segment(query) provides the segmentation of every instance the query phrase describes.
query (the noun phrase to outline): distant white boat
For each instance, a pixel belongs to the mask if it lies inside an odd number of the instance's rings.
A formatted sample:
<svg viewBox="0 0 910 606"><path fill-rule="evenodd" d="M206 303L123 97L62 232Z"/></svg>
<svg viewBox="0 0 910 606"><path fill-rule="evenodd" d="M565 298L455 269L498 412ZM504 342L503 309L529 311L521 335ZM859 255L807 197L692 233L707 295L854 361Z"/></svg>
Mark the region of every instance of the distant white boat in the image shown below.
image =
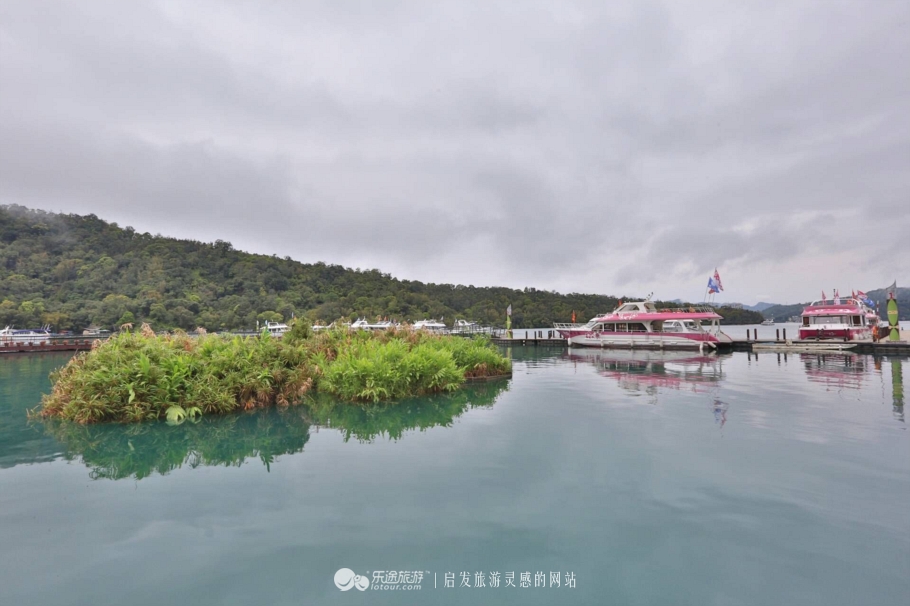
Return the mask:
<svg viewBox="0 0 910 606"><path fill-rule="evenodd" d="M762 327L763 326L767 326L774 325L774 320L772 319L767 319L761 322Z"/></svg>
<svg viewBox="0 0 910 606"><path fill-rule="evenodd" d="M388 320L371 323L364 318L360 318L351 324L350 328L354 329L369 330L386 330L398 326L398 324Z"/></svg>
<svg viewBox="0 0 910 606"><path fill-rule="evenodd" d="M272 336L276 337L280 337L287 332L289 328L287 324L277 322L267 321L263 328Z"/></svg>
<svg viewBox="0 0 910 606"><path fill-rule="evenodd" d="M31 344L37 344L49 340L52 335L48 327L44 327L37 329L22 329L16 330L8 326L0 331L0 343Z"/></svg>
<svg viewBox="0 0 910 606"><path fill-rule="evenodd" d="M425 319L413 323L412 326L415 330L428 330L438 332L442 332L447 330L447 326L445 324L434 319Z"/></svg>

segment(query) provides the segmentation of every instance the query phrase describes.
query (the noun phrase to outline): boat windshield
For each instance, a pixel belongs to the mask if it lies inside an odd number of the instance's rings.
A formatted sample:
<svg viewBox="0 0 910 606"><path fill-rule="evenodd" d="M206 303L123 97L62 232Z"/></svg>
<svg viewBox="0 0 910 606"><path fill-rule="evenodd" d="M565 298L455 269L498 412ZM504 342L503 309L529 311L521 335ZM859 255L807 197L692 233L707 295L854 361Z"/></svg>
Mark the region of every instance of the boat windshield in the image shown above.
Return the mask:
<svg viewBox="0 0 910 606"><path fill-rule="evenodd" d="M837 315L821 315L817 316L809 316L804 318L803 325L839 324L852 324L851 316Z"/></svg>
<svg viewBox="0 0 910 606"><path fill-rule="evenodd" d="M701 322L697 320L671 320L663 322L663 332L697 332L702 331Z"/></svg>

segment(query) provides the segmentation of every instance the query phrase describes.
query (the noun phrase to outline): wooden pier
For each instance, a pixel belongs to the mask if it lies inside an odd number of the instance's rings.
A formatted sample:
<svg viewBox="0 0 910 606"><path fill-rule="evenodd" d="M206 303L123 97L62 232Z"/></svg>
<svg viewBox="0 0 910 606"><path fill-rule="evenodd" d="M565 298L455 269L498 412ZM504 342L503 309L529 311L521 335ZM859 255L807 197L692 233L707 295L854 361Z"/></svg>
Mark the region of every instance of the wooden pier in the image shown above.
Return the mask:
<svg viewBox="0 0 910 606"><path fill-rule="evenodd" d="M42 341L35 343L15 343L7 341L0 342L0 354L9 353L32 353L62 351L79 351L91 349L93 343L102 337L84 337L51 337L46 341Z"/></svg>
<svg viewBox="0 0 910 606"><path fill-rule="evenodd" d="M832 350L828 353L851 353L881 355L895 355L910 356L910 341L881 341L877 342L867 341L851 341L852 348L845 350ZM546 331L537 331L545 334L541 336L529 335L525 337L517 337L509 338L496 336L491 340L496 344L506 346L522 346L555 347L567 348L568 344L566 338L548 336ZM738 339L729 344L719 345L718 352L753 352L753 344L786 346L788 341L771 339L756 340L746 339ZM796 345L808 345L838 343L834 341L793 340L789 342ZM656 351L652 348L634 348L645 351ZM633 349L629 347L614 347L608 349Z"/></svg>

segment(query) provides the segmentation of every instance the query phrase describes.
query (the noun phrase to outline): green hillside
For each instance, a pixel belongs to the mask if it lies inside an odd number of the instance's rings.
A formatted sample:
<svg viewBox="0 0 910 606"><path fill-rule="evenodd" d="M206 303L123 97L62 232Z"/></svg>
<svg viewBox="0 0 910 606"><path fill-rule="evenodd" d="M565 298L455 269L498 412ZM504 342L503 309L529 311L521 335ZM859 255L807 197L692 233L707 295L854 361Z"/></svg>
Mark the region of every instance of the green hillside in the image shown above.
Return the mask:
<svg viewBox="0 0 910 606"><path fill-rule="evenodd" d="M234 250L229 242L206 243L155 236L101 220L95 216L55 214L13 205L0 207L0 327L8 325L22 327L49 324L57 330L81 330L89 326L112 328L126 322L148 321L156 330L180 328L188 331L200 326L210 330L254 329L257 321L290 319L293 315L326 321L363 316L415 321L426 317L471 319L488 325L503 326L506 306L512 304L514 327L549 327L554 321L569 322L574 309L580 322L615 307L618 297L586 294L561 294L550 291L424 283L398 279L374 269L361 271L323 263L308 264L276 256L256 255ZM762 320L760 313L743 310L721 310L732 322L749 323Z"/></svg>

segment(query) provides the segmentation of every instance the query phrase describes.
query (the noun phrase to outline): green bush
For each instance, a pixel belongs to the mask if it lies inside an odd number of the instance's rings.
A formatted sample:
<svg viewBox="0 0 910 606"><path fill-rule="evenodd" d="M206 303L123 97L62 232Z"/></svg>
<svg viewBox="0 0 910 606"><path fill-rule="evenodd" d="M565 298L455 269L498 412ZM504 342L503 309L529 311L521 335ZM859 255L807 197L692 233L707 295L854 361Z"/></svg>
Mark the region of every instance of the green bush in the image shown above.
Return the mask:
<svg viewBox="0 0 910 606"><path fill-rule="evenodd" d="M133 422L163 418L175 424L207 414L294 403L312 387L351 401L373 402L455 390L468 378L507 374L512 367L489 340L434 336L425 331L397 330L374 332L339 329L313 334L304 323L295 323L287 335L278 340L266 334L250 337L211 335L192 337L183 334L156 336L145 324L141 333L123 332L99 344L92 351L76 355L69 364L52 375L53 389L44 399L39 415L87 423L107 421Z"/></svg>

